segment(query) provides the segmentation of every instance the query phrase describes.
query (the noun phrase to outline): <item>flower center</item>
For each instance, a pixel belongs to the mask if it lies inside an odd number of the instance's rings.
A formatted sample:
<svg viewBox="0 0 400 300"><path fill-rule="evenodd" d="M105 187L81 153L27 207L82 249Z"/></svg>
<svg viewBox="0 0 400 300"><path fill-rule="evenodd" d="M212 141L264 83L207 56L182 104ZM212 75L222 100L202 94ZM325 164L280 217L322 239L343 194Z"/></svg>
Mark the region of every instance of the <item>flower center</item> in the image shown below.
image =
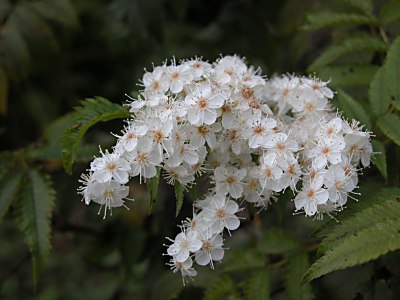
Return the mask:
<svg viewBox="0 0 400 300"><path fill-rule="evenodd" d="M154 81L152 85L152 86L154 90L158 90L160 86L160 85L158 81Z"/></svg>
<svg viewBox="0 0 400 300"><path fill-rule="evenodd" d="M251 98L252 96L253 98L254 92L251 88L247 87L245 87L241 90L241 94L243 98L247 100Z"/></svg>
<svg viewBox="0 0 400 300"><path fill-rule="evenodd" d="M261 108L261 104L257 101L255 100L251 100L253 101L250 101L248 105L249 105L250 108L259 109Z"/></svg>
<svg viewBox="0 0 400 300"><path fill-rule="evenodd" d="M215 215L217 219L224 219L226 218L226 214L225 210L221 208L221 209L216 210Z"/></svg>
<svg viewBox="0 0 400 300"><path fill-rule="evenodd" d="M164 137L164 135L162 131L160 130L156 131L155 130L154 136L154 140L159 143L161 143Z"/></svg>
<svg viewBox="0 0 400 300"><path fill-rule="evenodd" d="M127 133L127 136L126 136L128 140L134 139L135 137L136 136L132 133L131 132Z"/></svg>
<svg viewBox="0 0 400 300"><path fill-rule="evenodd" d="M304 106L305 110L307 110L309 112L315 111L314 110L314 105L311 103L307 102L307 104L306 102Z"/></svg>
<svg viewBox="0 0 400 300"><path fill-rule="evenodd" d="M261 126L259 125L253 128L253 132L258 135L262 134L264 132L264 128Z"/></svg>
<svg viewBox="0 0 400 300"><path fill-rule="evenodd" d="M110 172L114 171L117 167L116 163L112 162L109 163L108 162L106 168L107 166L107 168Z"/></svg>
<svg viewBox="0 0 400 300"><path fill-rule="evenodd" d="M181 74L177 71L174 71L171 75L172 80L176 80L179 79L180 75Z"/></svg>
<svg viewBox="0 0 400 300"><path fill-rule="evenodd" d="M202 247L203 251L207 252L211 252L213 249L213 247L211 241L207 240L205 242L204 240Z"/></svg>
<svg viewBox="0 0 400 300"><path fill-rule="evenodd" d="M142 164L146 162L147 162L147 155L144 153L139 153L137 156L137 161Z"/></svg>
<svg viewBox="0 0 400 300"><path fill-rule="evenodd" d="M286 150L285 149L285 144L283 143L279 143L276 145L276 149L280 151Z"/></svg>
<svg viewBox="0 0 400 300"><path fill-rule="evenodd" d="M342 182L338 181L335 183L336 190L337 189L338 190L342 189L343 185Z"/></svg>
<svg viewBox="0 0 400 300"><path fill-rule="evenodd" d="M199 109L205 110L203 109L207 108L208 104L207 100L203 98L200 98L198 101L197 105Z"/></svg>
<svg viewBox="0 0 400 300"><path fill-rule="evenodd" d="M327 146L325 147L323 147L321 151L322 154L325 155L329 154L331 152L331 148Z"/></svg>
<svg viewBox="0 0 400 300"><path fill-rule="evenodd" d="M198 127L198 131L200 134L200 135L204 136L208 134L209 130L205 125L202 125Z"/></svg>
<svg viewBox="0 0 400 300"><path fill-rule="evenodd" d="M308 200L312 200L315 196L316 193L315 190L311 189L307 191L307 196Z"/></svg>
<svg viewBox="0 0 400 300"><path fill-rule="evenodd" d="M225 181L227 184L232 184L236 182L236 178L233 176L228 176Z"/></svg>

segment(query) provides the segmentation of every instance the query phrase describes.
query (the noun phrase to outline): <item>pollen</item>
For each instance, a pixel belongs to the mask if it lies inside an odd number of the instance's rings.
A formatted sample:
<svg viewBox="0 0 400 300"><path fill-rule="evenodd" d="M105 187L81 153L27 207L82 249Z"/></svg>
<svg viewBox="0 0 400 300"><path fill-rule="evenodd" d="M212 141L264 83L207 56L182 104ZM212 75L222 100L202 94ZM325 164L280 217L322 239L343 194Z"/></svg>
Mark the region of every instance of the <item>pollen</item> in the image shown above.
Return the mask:
<svg viewBox="0 0 400 300"><path fill-rule="evenodd" d="M258 135L262 134L264 132L264 128L261 126L257 126L253 128L253 132Z"/></svg>
<svg viewBox="0 0 400 300"><path fill-rule="evenodd" d="M304 107L306 111L310 112L314 111L315 108L313 104L308 102L306 103L305 103Z"/></svg>
<svg viewBox="0 0 400 300"><path fill-rule="evenodd" d="M208 126L202 125L198 127L198 131L200 135L204 136L208 134L209 133L209 129L206 127Z"/></svg>
<svg viewBox="0 0 400 300"><path fill-rule="evenodd" d="M206 252L210 252L214 249L213 248L211 241L207 240L203 242L202 246L202 250Z"/></svg>
<svg viewBox="0 0 400 300"><path fill-rule="evenodd" d="M315 190L311 189L307 191L307 198L310 200L314 198L316 193Z"/></svg>
<svg viewBox="0 0 400 300"><path fill-rule="evenodd" d="M225 210L221 208L221 209L216 210L215 215L217 219L225 219L226 217L226 212Z"/></svg>
<svg viewBox="0 0 400 300"><path fill-rule="evenodd" d="M117 167L116 163L112 162L111 162L106 165L106 166L109 171L114 171Z"/></svg>
<svg viewBox="0 0 400 300"><path fill-rule="evenodd" d="M241 94L244 99L248 100L254 96L254 92L251 88L247 87L245 87L241 90Z"/></svg>
<svg viewBox="0 0 400 300"><path fill-rule="evenodd" d="M233 176L228 176L225 180L226 183L228 184L232 184L236 182L236 178Z"/></svg>
<svg viewBox="0 0 400 300"><path fill-rule="evenodd" d="M164 135L162 131L160 130L156 130L158 131L155 131L154 135L154 139L157 143L161 143L163 140L164 139Z"/></svg>
<svg viewBox="0 0 400 300"><path fill-rule="evenodd" d="M208 101L206 99L202 98L200 98L197 103L198 108L202 110L206 109L208 106Z"/></svg>

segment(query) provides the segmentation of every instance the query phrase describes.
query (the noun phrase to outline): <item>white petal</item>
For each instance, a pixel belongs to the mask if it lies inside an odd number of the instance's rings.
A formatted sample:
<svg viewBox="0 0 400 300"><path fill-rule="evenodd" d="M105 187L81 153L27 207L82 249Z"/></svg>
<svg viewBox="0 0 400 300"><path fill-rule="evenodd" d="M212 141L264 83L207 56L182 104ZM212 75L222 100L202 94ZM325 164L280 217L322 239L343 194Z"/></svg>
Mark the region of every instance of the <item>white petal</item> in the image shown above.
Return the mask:
<svg viewBox="0 0 400 300"><path fill-rule="evenodd" d="M236 216L232 216L230 217L229 217L225 220L227 229L232 230L236 230L240 225L240 221Z"/></svg>

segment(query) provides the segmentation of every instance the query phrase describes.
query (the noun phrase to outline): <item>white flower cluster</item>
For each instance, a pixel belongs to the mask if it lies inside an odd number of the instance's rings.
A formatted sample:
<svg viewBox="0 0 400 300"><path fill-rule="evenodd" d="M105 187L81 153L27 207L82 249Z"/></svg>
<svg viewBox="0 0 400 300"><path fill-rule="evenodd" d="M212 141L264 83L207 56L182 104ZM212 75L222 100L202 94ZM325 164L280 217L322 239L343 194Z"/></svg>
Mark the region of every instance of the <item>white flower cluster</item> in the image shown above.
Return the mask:
<svg viewBox="0 0 400 300"><path fill-rule="evenodd" d="M213 266L213 261L219 261L224 257L223 234L225 228L229 233L241 225L237 214L240 210L238 203L243 200L265 209L278 194L288 188L293 191L296 211L303 211L306 215L320 218L323 214L341 210L357 186L359 169L369 165L372 151L369 132L362 131L357 121L349 123L332 110L329 101L335 96L325 83L317 79L287 75L266 80L252 67L248 67L242 59L236 56L225 56L211 64L196 58L176 64L158 66L143 75L143 88L138 99L129 103L132 118L127 123L111 153L105 152L91 163L89 174L82 176L80 191L87 205L91 200L105 206L104 215L113 207L123 206L129 191L126 185L130 177L139 176L142 182L157 175L157 168L161 168L167 183L172 184L178 182L186 188L194 184L195 178L205 173L210 177L214 186L204 199L196 202L193 218L183 223L181 232L172 241L166 253L172 257L170 264L174 271L180 271L183 277L196 275L193 265L193 258L197 264Z"/></svg>

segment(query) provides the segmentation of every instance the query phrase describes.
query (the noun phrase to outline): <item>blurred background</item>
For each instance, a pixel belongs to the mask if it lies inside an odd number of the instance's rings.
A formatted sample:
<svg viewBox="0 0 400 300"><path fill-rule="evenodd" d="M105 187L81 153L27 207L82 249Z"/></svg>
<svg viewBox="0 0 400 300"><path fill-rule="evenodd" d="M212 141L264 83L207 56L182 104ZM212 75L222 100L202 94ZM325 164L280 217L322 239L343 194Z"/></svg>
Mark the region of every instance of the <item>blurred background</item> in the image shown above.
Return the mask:
<svg viewBox="0 0 400 300"><path fill-rule="evenodd" d="M130 210L114 210L113 215L104 220L97 214L97 206L85 206L77 192L79 174L86 169L90 160L98 151L97 145L110 146L116 141L109 131L118 133L123 124L120 120L97 125L85 137L86 146L72 175L65 174L59 159L60 139L65 123L62 117L86 98L102 96L117 104L126 101L124 94L139 90L137 84L144 70L173 58L180 59L198 56L213 62L221 55L237 54L245 57L250 64L260 66L266 76L284 72L305 74L307 68L332 38L330 31L309 32L303 29L306 15L328 5L332 7L343 5L340 1L248 0L217 1L161 0L35 0L0 0L0 150L24 151L27 147L32 150L32 162L52 177L57 194L52 220L52 247L46 268L36 286L33 285L31 256L22 235L13 221L13 210L0 222L0 299L167 299L175 296L181 299L201 299L206 288L219 274L218 268L214 271L204 268L194 283L184 288L179 274L173 274L165 265L165 236L175 236L180 221L191 215L192 198L188 194L179 217L175 218L175 202L172 189L162 183L160 198L149 216L146 188L132 182L134 203L129 203ZM228 242L228 247L239 251L226 251L238 255L241 249L247 249L262 239L266 228L281 228L300 239L312 250L315 245L308 235L321 224L307 218L291 216L292 202L280 202L284 204L258 214L251 212L249 218ZM363 265L360 269L338 272L319 284L314 293L318 297L325 294L325 299L340 299L344 295L357 295L351 285L337 290L356 271L360 274L371 265ZM278 272L272 291L275 299L287 299ZM54 143L44 152L34 152L43 145ZM364 279L358 275L351 280L355 284ZM272 255L267 258L273 263L280 258Z"/></svg>

